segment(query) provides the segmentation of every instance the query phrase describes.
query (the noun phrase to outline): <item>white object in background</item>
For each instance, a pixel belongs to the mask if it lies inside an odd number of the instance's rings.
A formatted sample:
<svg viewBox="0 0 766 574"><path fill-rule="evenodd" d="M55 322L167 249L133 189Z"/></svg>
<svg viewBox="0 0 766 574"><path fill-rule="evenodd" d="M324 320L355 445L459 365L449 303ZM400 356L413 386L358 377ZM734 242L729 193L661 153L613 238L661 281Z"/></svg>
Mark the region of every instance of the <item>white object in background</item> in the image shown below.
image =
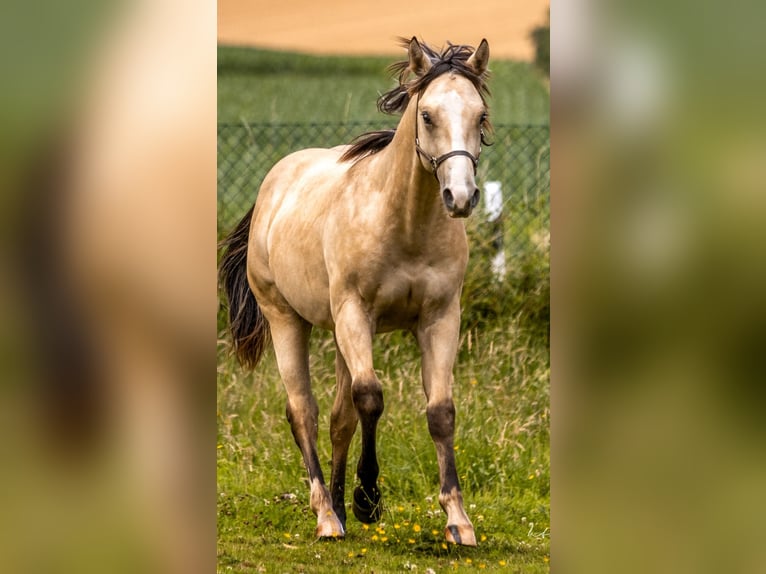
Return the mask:
<svg viewBox="0 0 766 574"><path fill-rule="evenodd" d="M502 214L503 199L502 195L501 182L497 181L487 181L484 186L485 200L485 212L488 216L487 220L491 222L495 221Z"/></svg>
<svg viewBox="0 0 766 574"><path fill-rule="evenodd" d="M497 222L495 232L494 243L498 246L498 250L491 260L491 269L494 276L500 280L504 279L506 272L506 266L505 253L503 247L503 242L502 227L500 219L503 207L503 198L501 186L501 182L497 181L486 181L484 187L485 206L484 209L487 216L487 221L491 223Z"/></svg>

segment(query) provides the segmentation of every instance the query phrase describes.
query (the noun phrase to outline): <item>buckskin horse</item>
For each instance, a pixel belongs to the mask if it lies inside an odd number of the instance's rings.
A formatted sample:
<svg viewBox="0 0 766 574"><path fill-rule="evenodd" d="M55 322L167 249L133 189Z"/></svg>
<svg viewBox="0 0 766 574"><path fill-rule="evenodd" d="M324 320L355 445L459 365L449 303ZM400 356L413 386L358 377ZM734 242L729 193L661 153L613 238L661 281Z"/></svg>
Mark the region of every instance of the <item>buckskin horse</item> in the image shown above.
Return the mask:
<svg viewBox="0 0 766 574"><path fill-rule="evenodd" d="M461 289L469 255L464 220L480 200L474 173L489 124L486 104L489 48L485 39L475 48L451 44L439 51L414 38L402 41L409 58L390 67L398 76L398 85L377 100L382 112L402 114L396 129L365 133L348 146L297 151L280 160L264 178L255 205L222 243L224 252L219 268L219 280L228 297L230 326L236 356L245 367L254 368L271 339L287 398L287 417L307 470L310 483L310 505L317 518L317 538L343 538L346 532L345 473L349 443L361 421L362 445L352 506L355 517L363 523L376 522L381 517L381 494L377 484L376 426L384 408L382 386L373 369L373 335L393 330L411 330L421 351L422 382L427 400L427 424L436 449L440 482L439 503L447 515L446 538L451 543L476 546L475 530L464 509L453 449L455 409L452 397L453 369L459 338ZM318 407L311 389L308 352L312 326L333 331L336 348L336 395L331 414L332 463L330 489L326 485L316 450Z"/></svg>

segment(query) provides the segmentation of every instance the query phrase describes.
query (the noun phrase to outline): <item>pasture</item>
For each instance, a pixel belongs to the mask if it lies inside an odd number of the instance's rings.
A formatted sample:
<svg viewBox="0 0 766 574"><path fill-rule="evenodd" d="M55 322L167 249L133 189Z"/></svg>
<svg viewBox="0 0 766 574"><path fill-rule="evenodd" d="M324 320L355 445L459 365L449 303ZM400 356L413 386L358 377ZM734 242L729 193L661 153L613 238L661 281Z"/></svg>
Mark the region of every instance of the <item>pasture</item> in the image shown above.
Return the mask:
<svg viewBox="0 0 766 574"><path fill-rule="evenodd" d="M349 517L347 539L332 544L313 541L315 521L309 509L305 470L285 418L285 395L270 351L254 373L245 372L228 353L229 340L219 319L217 480L218 572L433 572L472 569L518 572L547 572L549 547L549 476L548 243L540 240L548 228L547 194L538 194L525 206L506 205L506 209L532 209L538 216L521 220L505 218L506 231L528 239L508 253L508 273L504 280L494 279L488 270L493 238L476 214L468 222L471 259L463 293L463 328L455 375L454 395L457 411L455 451L467 509L478 534L479 548L449 547L443 541L444 516L438 504L438 474L434 447L427 428L417 348L411 336L395 332L375 339L376 371L384 386L385 411L379 423L378 442L384 509L382 522L366 527ZM392 85L384 70L392 59L312 57L232 48L219 48L219 122L258 122L365 121L386 119L375 110L376 94ZM548 92L528 65L494 61L491 105L493 122L547 123ZM334 395L334 348L330 334L315 330L312 340L311 368L315 394L320 406L319 456L329 477L329 414ZM351 447L347 474L349 486L354 486L354 469L360 446L358 432Z"/></svg>

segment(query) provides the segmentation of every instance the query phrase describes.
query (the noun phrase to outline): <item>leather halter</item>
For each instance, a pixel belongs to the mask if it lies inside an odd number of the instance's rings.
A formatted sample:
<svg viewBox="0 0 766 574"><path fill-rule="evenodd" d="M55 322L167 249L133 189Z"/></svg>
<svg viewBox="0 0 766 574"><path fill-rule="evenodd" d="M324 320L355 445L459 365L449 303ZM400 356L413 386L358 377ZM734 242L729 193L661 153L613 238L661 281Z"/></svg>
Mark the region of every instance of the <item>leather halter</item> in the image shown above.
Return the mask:
<svg viewBox="0 0 766 574"><path fill-rule="evenodd" d="M481 152L481 145L479 148L479 153L475 156L466 150L452 150L438 157L434 157L421 148L418 135L419 115L419 104L420 94L418 94L415 112L415 147L418 154L424 157L433 167L433 174L438 183L439 181L436 171L443 162L452 157L459 156L463 156L467 157L471 160L474 170L475 175Z"/></svg>

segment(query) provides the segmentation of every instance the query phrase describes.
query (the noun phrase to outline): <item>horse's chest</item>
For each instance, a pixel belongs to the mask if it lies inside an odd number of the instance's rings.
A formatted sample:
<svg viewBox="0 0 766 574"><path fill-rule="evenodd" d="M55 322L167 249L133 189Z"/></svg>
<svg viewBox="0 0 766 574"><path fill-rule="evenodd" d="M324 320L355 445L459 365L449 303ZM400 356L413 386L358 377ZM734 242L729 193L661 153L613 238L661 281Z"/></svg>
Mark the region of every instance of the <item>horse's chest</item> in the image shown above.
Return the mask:
<svg viewBox="0 0 766 574"><path fill-rule="evenodd" d="M437 302L445 296L445 291L441 286L443 281L438 274L429 269L411 268L405 267L392 269L381 278L379 286L370 295L373 313L377 317L378 330L389 330L409 327L416 322L425 304Z"/></svg>

